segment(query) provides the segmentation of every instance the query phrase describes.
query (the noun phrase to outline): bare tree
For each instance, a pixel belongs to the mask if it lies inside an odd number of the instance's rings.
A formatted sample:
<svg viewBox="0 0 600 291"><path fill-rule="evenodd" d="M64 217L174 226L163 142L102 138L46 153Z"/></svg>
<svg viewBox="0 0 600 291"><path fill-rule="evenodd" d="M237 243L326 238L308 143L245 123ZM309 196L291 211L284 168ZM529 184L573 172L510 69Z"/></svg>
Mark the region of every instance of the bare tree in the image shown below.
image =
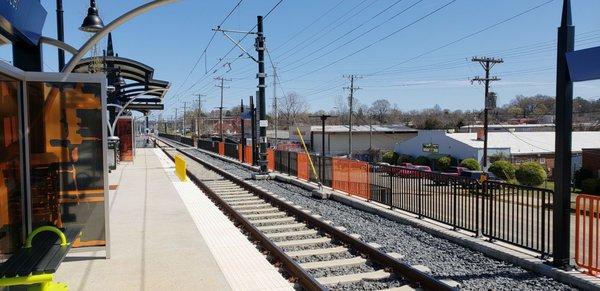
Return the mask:
<svg viewBox="0 0 600 291"><path fill-rule="evenodd" d="M290 92L282 98L279 108L280 108L280 117L284 120L285 124L288 128L293 125L296 119L301 115L305 114L308 110L308 105L303 97L299 96L296 92Z"/></svg>
<svg viewBox="0 0 600 291"><path fill-rule="evenodd" d="M374 117L380 124L384 124L390 112L392 107L389 101L385 99L379 99L375 101L371 105L370 109L371 113Z"/></svg>

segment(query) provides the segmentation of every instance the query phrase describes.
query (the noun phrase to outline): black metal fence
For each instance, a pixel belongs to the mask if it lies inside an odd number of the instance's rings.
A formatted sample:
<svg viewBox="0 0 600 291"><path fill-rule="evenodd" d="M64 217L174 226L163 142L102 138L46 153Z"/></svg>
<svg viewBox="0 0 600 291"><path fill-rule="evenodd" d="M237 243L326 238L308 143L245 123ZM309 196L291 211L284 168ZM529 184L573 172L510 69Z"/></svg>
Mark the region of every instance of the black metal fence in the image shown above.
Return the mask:
<svg viewBox="0 0 600 291"><path fill-rule="evenodd" d="M193 147L194 145L194 139L191 138L178 135L169 134L165 133L158 133L159 137L163 137L168 139L182 143Z"/></svg>
<svg viewBox="0 0 600 291"><path fill-rule="evenodd" d="M483 234L494 239L518 245L528 249L541 252L543 256L551 255L552 217L553 191L545 189L489 181L484 184L483 190L485 209L483 216Z"/></svg>
<svg viewBox="0 0 600 291"><path fill-rule="evenodd" d="M310 168L308 169L310 181L317 183L320 182L324 185L330 187L332 186L333 173L332 162L332 157L325 157L314 155L310 155L315 168L317 175L316 177L314 173Z"/></svg>
<svg viewBox="0 0 600 291"><path fill-rule="evenodd" d="M226 143L224 144L225 148L225 156L235 159L239 159L238 144L232 143Z"/></svg>
<svg viewBox="0 0 600 291"><path fill-rule="evenodd" d="M210 140L198 139L197 142L197 148L216 153L218 153L218 142Z"/></svg>
<svg viewBox="0 0 600 291"><path fill-rule="evenodd" d="M551 254L551 236L552 231L551 220L552 212L551 208L553 194L550 190L492 181L485 181L481 183L477 180L468 178L391 166L373 166L371 173L371 200L427 218L450 225L457 229L463 229L497 240L509 243L538 252L545 258Z"/></svg>
<svg viewBox="0 0 600 291"><path fill-rule="evenodd" d="M289 151L275 151L275 170L284 173L289 174L287 175L297 176L297 153Z"/></svg>

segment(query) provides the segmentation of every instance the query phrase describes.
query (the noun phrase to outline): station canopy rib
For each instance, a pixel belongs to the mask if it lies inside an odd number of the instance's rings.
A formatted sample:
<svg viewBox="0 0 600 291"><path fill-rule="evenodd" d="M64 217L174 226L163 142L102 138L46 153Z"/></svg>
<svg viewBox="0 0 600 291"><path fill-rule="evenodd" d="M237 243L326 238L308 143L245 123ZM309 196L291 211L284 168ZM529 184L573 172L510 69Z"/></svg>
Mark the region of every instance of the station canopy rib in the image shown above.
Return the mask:
<svg viewBox="0 0 600 291"><path fill-rule="evenodd" d="M144 111L155 109L162 109L162 100L170 88L170 83L167 81L153 79L154 69L147 65L137 61L119 56L116 56L109 56L101 57L104 66L115 72L126 81L125 84L116 86L117 90L115 98L119 103L124 104L134 97L147 91L154 90L151 92L147 93L133 101L128 107L130 109ZM88 73L95 60L92 58L84 58L75 67L74 72L81 73ZM108 70L107 74L112 73Z"/></svg>

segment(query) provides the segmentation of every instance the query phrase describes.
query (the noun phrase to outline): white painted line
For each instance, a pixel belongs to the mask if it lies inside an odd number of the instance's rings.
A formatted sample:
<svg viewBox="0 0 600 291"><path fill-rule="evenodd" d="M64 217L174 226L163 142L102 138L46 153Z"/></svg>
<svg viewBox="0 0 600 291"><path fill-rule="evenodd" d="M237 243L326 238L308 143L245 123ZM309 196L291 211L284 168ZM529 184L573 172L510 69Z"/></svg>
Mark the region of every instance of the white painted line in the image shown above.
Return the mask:
<svg viewBox="0 0 600 291"><path fill-rule="evenodd" d="M171 160L159 149L155 149L156 154L165 168L166 172L195 223L201 235L205 241L228 282L233 290L294 290L291 286L256 248L210 200L190 181L180 182L173 172Z"/></svg>

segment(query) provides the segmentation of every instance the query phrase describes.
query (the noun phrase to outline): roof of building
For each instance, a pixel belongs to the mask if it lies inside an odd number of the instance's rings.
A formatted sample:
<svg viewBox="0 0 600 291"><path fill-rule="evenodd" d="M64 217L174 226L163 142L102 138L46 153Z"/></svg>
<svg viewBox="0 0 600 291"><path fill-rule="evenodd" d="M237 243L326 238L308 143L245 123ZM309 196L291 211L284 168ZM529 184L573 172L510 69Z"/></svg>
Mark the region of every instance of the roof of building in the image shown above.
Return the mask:
<svg viewBox="0 0 600 291"><path fill-rule="evenodd" d="M488 132L488 148L510 148L511 154L515 155L549 153L554 153L555 143L555 132L542 131L544 132ZM583 148L593 148L600 147L600 131L580 131L572 133L572 152L581 152ZM477 133L446 133L447 136L465 144L477 148L483 148L483 140L477 140Z"/></svg>
<svg viewBox="0 0 600 291"><path fill-rule="evenodd" d="M356 125L352 127L352 133L367 133L371 131L379 133L403 133L412 132L416 133L418 130L402 125L372 125L372 129L369 125ZM346 133L350 130L348 125L328 125L324 128L326 133ZM311 126L311 132L322 132L322 126Z"/></svg>
<svg viewBox="0 0 600 291"><path fill-rule="evenodd" d="M546 123L544 124L491 124L487 126L490 128L530 128L549 127L554 127L555 125L556 124ZM483 128L483 124L476 124L474 125L468 125L460 127L461 129L478 128Z"/></svg>

